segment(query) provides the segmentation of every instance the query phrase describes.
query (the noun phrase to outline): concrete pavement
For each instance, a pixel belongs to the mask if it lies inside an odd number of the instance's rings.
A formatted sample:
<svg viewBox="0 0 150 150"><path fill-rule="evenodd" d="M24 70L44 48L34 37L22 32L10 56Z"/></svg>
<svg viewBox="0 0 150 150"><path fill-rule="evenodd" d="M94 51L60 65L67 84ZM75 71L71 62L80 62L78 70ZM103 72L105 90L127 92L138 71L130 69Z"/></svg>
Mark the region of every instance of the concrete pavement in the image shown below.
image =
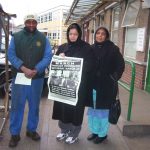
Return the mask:
<svg viewBox="0 0 150 150"><path fill-rule="evenodd" d="M100 144L97 145L93 143L86 140L87 136L88 136L89 132L87 128L87 120L86 111L85 114L84 121L81 133L80 132L79 140L78 142L72 145L64 144L66 143L56 141L56 136L59 132L59 129L57 125L57 121L51 119L52 109L53 102L45 99L42 99L41 105L40 118L39 129L38 129L41 136L42 137L40 142L37 142L33 141L25 136L26 127L27 113L28 109L26 108L25 118L23 124L21 135L21 140L16 148L13 149L20 150L70 150L98 150L100 149L103 150L109 149L107 150L130 150L124 139L117 126L111 126L108 138L104 143ZM0 145L0 149L3 150L9 150L8 146L9 138L10 138L9 133L9 125L8 127L9 122L8 121L3 132L3 137L1 138Z"/></svg>
<svg viewBox="0 0 150 150"><path fill-rule="evenodd" d="M129 92L124 89L123 87L119 87L120 91L120 96L122 109L121 116L119 120L118 125L121 130L123 134L123 135L132 136L143 136L150 135L150 99L150 93L148 93L142 90L136 89L135 89L133 97L133 102L131 114L131 120L129 121L127 121L127 115L129 100Z"/></svg>
<svg viewBox="0 0 150 150"><path fill-rule="evenodd" d="M18 150L70 150L123 150L149 150L150 148L150 136L148 135L137 136L133 137L123 136L119 126L117 126L111 125L107 140L101 144L97 145L93 143L86 140L86 139L89 134L89 132L87 128L87 121L86 110L85 113L84 120L82 130L79 136L79 141L76 143L72 145L68 145L62 142L57 142L55 138L56 138L57 133L59 133L59 129L57 125L57 121L51 119L52 110L53 104L53 102L49 100L45 97L46 98L42 98L41 102L40 117L40 121L38 130L41 135L41 140L42 141L38 142L33 141L25 136L27 115L28 108L26 106L25 115L25 116L21 133L21 140L16 148L13 149ZM138 122L139 124L141 120L145 121L143 117L144 117L146 112L146 117L149 116L147 113L150 112L149 109L150 103L149 94L144 92L140 93L141 91L136 90L135 92L134 99L132 117L131 121L133 124ZM3 134L0 139L0 149L3 150L9 150L8 143L10 138L9 131L9 122L8 120L3 131ZM127 108L127 100L128 94L125 90L120 88L120 94L122 106L122 114L121 118L126 118L126 115L127 111L123 109ZM146 104L142 101L143 97L144 97ZM137 114L138 111L141 115ZM148 118L146 122L148 122L149 118ZM138 107L138 109L136 105L140 106Z"/></svg>

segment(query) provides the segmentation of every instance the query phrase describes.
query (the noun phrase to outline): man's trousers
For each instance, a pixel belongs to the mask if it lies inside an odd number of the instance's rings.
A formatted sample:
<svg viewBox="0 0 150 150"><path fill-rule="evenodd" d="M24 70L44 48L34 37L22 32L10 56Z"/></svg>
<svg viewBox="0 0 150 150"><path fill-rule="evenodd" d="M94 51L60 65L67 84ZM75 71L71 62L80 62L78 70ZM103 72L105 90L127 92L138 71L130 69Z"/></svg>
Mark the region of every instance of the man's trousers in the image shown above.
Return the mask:
<svg viewBox="0 0 150 150"><path fill-rule="evenodd" d="M32 132L36 131L38 125L39 119L39 107L41 96L41 95L43 88L43 84L44 78L41 78L32 80L31 85L25 85L15 84L15 78L13 78L12 84L11 103L10 122L10 131L11 135L16 135L20 134L21 129L23 120L25 104L26 104L26 99L28 102L28 106L29 110L28 113L27 126L27 130Z"/></svg>

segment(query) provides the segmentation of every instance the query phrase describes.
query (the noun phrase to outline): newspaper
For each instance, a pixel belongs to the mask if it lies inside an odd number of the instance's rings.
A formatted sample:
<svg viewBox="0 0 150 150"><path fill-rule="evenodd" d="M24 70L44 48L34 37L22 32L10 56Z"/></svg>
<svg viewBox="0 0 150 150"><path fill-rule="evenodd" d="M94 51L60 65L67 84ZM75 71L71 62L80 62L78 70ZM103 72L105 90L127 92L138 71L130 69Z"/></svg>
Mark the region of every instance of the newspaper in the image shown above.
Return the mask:
<svg viewBox="0 0 150 150"><path fill-rule="evenodd" d="M63 57L54 55L51 62L50 67L48 82L49 93L48 94L48 99L72 105L76 106L78 99L78 92L81 80L83 63L83 59L81 58L67 57Z"/></svg>

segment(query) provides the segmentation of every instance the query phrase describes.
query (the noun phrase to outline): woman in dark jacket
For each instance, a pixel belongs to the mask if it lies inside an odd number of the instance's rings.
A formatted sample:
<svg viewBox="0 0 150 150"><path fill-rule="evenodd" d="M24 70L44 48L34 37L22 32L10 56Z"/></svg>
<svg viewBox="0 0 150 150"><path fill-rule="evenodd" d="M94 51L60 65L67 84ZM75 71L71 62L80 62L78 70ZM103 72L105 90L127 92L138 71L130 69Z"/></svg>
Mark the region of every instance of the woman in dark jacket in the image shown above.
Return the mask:
<svg viewBox="0 0 150 150"><path fill-rule="evenodd" d="M93 142L96 144L100 143L106 139L109 126L108 118L109 112L110 107L112 103L116 98L118 87L117 81L120 79L124 70L125 65L124 60L120 52L118 47L112 42L109 39L109 33L107 29L103 27L101 27L96 30L95 35L95 41L93 45L92 45L95 56L96 64L96 69L94 86L93 95L94 105L93 107L88 109L88 121L89 129L93 133L89 135L87 139L90 140L94 140Z"/></svg>
<svg viewBox="0 0 150 150"><path fill-rule="evenodd" d="M58 134L56 138L58 141L65 140L65 142L71 144L77 141L79 132L80 132L83 119L84 111L85 106L91 101L92 101L92 87L90 82L93 80L90 80L93 72L92 69L94 68L93 66L94 54L90 45L85 42L81 40L81 29L78 24L74 23L68 27L67 32L67 40L68 42L64 44L59 47L57 52L56 55L59 55L63 57L68 56L68 57L72 57L83 58L83 67L81 81L78 94L78 101L76 106L74 106L67 104L59 102L54 102L52 118L56 120L59 120L58 124L62 132Z"/></svg>

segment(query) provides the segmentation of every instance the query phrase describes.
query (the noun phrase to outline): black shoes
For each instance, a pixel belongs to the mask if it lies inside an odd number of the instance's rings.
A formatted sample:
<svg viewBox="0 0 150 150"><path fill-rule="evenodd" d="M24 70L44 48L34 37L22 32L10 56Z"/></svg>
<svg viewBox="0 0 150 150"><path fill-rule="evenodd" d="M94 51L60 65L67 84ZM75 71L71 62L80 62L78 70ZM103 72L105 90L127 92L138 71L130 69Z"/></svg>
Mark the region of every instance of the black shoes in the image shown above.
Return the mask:
<svg viewBox="0 0 150 150"><path fill-rule="evenodd" d="M20 135L12 135L10 140L9 143L9 147L16 147L17 146L19 141L20 141ZM26 134L26 136L30 137L32 140L36 141L40 140L40 136L37 132L33 132L27 131Z"/></svg>
<svg viewBox="0 0 150 150"><path fill-rule="evenodd" d="M9 143L9 147L16 147L18 143L20 140L20 135L12 135L10 140Z"/></svg>
<svg viewBox="0 0 150 150"><path fill-rule="evenodd" d="M107 137L107 135L103 137L98 137L98 136L92 141L96 144L102 143Z"/></svg>
<svg viewBox="0 0 150 150"><path fill-rule="evenodd" d="M27 131L26 134L26 136L30 137L31 139L35 141L39 141L41 138L39 134L35 131L36 132Z"/></svg>
<svg viewBox="0 0 150 150"><path fill-rule="evenodd" d="M92 141L90 140L94 140L97 136L98 138L98 135L93 133L91 134L87 137L87 140Z"/></svg>

